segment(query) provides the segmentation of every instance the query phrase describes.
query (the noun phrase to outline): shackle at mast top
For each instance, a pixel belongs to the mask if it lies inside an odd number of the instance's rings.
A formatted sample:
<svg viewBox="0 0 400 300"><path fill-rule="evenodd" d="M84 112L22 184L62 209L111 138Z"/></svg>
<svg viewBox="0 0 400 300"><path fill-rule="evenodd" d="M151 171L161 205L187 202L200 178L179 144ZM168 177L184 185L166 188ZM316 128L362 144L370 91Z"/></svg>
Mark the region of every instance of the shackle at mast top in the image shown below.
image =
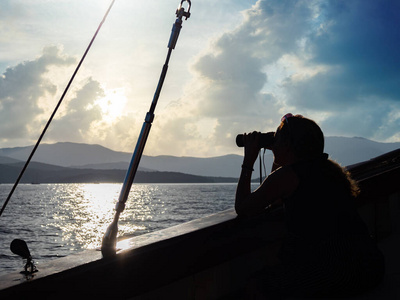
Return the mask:
<svg viewBox="0 0 400 300"><path fill-rule="evenodd" d="M189 0L182 0L179 5L177 11L176 9L176 14L179 19L183 18L184 16L186 21L190 16L191 1ZM184 2L188 2L188 8L186 13L185 10L182 5Z"/></svg>

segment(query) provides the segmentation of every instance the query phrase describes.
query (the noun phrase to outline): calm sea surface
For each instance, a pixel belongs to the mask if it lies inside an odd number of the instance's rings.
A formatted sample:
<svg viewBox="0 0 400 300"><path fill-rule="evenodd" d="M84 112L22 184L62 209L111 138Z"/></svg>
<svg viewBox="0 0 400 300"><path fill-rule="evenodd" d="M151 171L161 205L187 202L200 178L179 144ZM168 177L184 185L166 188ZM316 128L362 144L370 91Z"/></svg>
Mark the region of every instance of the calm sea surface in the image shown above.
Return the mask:
<svg viewBox="0 0 400 300"><path fill-rule="evenodd" d="M17 188L0 219L0 275L6 274L12 271L22 271L24 264L22 259L11 252L9 247L12 240L18 238L26 241L32 256L39 269L43 262L87 249L93 249L100 246L102 237L106 229L114 217L114 209L122 184L21 184ZM133 184L124 212L120 215L119 228L119 236L128 235L135 236L169 227L234 207L235 184ZM0 184L0 205L2 206L13 185Z"/></svg>

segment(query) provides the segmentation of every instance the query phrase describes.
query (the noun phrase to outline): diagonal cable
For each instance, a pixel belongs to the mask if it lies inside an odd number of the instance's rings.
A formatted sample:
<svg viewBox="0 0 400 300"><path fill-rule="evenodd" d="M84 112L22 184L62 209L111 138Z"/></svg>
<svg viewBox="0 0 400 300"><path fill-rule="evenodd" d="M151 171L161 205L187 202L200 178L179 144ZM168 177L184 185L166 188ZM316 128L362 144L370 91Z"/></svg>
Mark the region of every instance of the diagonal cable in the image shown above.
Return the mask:
<svg viewBox="0 0 400 300"><path fill-rule="evenodd" d="M82 64L94 41L96 37L107 17L115 1L113 0L105 14L96 31L81 59L77 66L62 95L55 108L43 130L40 136L30 154L16 181L13 186L9 194L0 211L0 216L1 216L13 194L29 164L38 147L55 115L61 104L65 96L77 73Z"/></svg>

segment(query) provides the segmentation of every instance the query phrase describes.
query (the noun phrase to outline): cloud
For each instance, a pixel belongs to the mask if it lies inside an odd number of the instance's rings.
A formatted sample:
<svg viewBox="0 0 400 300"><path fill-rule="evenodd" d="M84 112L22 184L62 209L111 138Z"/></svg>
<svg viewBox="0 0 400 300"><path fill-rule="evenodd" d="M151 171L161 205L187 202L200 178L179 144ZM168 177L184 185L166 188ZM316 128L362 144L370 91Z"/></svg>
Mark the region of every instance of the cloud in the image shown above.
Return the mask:
<svg viewBox="0 0 400 300"><path fill-rule="evenodd" d="M199 79L210 85L205 98L210 99L205 102L203 113L211 113L217 104L221 107L216 111L219 115L225 111L236 113L240 112L250 107L243 104L255 102L268 78L268 74L264 72L264 67L279 60L285 53L289 53L297 47L297 39L302 36L307 28L307 19L312 12L302 1L287 1L277 2L273 5L266 1L258 1L254 7L244 12L244 22L233 31L225 33L211 45L208 53L200 57L193 68ZM206 109L208 104L210 108Z"/></svg>
<svg viewBox="0 0 400 300"><path fill-rule="evenodd" d="M227 1L197 4L192 18L187 22L167 75L146 149L146 154L157 155L162 154L207 156L242 152L233 144L236 134L255 130L264 131L275 130L281 116L288 112L299 113L312 118L321 124L326 135L362 136L383 141L399 141L400 109L399 47L400 40L397 17L400 7L399 1L277 0L259 0L248 9L250 2L235 2L226 10ZM131 151L138 135L156 85L165 53L165 38L170 32L172 20L161 15L145 30L136 32L134 38L121 28L135 28L141 24L139 18L126 18L131 11L142 16L147 6L137 7L131 2L128 9L123 5L115 7L96 43L98 51L94 51L85 64L54 122L47 138L53 141L60 138L101 144L117 150ZM34 141L43 123L65 85L65 73L70 75L76 62L75 55L81 54L81 46L91 28L84 32L79 28L60 38L65 50L49 46L40 56L21 63L12 63L16 59L7 47L7 61L0 61L0 65L12 64L0 78L0 116L3 120L1 143L13 145ZM32 35L27 24L38 20L32 17L28 23L15 22L6 34L18 33L43 41L40 47L58 39L51 36L58 28L46 31L45 23L31 29L43 31L44 35ZM124 90L118 95L127 100L121 114L108 115L101 103L116 103L111 95L113 90ZM207 21L210 10L223 17ZM97 26L97 18L103 13L99 8L91 19ZM28 16L33 7L19 17ZM17 13L14 5L7 8ZM28 53L36 52L39 45Z"/></svg>
<svg viewBox="0 0 400 300"><path fill-rule="evenodd" d="M193 81L188 85L185 96L181 98L182 103L189 100L190 104L183 104L184 110L193 114L193 126L186 127L202 132L201 125L195 123L200 119L210 119L210 123L215 125L202 137L207 140L202 149L211 148L207 151L232 152L235 148L235 136L239 133L256 130L263 131L275 129L277 125L276 120L281 111L280 101L274 93L262 90L270 77L265 70L266 66L279 60L285 53L289 53L297 47L297 37L304 35L308 29L307 19L311 17L312 11L304 1L281 1L277 2L263 1L258 1L252 8L243 12L243 22L234 29L225 33L213 40L209 46L208 50L199 55L192 67L192 71L194 75Z"/></svg>
<svg viewBox="0 0 400 300"><path fill-rule="evenodd" d="M101 121L103 117L102 110L100 106L96 104L96 100L104 96L104 92L99 83L91 78L88 78L81 88L75 92L75 97L70 100L66 103L63 116L56 118L53 122L49 136L51 138L58 141L65 141L86 142L89 136L93 135L91 128L95 123Z"/></svg>
<svg viewBox="0 0 400 300"><path fill-rule="evenodd" d="M400 33L398 29L398 21L395 12L400 10L400 3L393 1L382 2L370 1L334 1L322 6L319 27L307 36L307 48L311 57L306 63L311 64L322 64L330 67L330 71L322 76L314 78L307 83L300 83L303 89L318 86L318 82L322 84L321 93L330 87L334 88L339 86L347 88L345 92L349 97L340 97L337 101L352 99L357 100L356 97L376 95L394 100L398 99L400 89L399 80L399 73L400 56L397 51L400 45ZM329 97L330 92L324 94Z"/></svg>
<svg viewBox="0 0 400 300"><path fill-rule="evenodd" d="M76 58L63 54L61 47L45 47L43 53L34 60L21 63L13 67L9 67L0 78L0 118L2 122L1 141L5 146L26 145L30 143L35 143L59 100L63 92L68 78L65 78L65 74L70 74L76 64ZM94 79L83 74L76 77L54 118L45 136L44 141L49 142L63 141L97 143L110 138L108 132L111 123L105 121L106 114L97 101L105 96L104 90L98 81ZM118 120L117 118L112 125L120 127L115 124ZM130 126L126 123L125 127Z"/></svg>
<svg viewBox="0 0 400 300"><path fill-rule="evenodd" d="M34 128L38 125L38 116L45 111L41 106L41 102L45 97L54 96L57 91L57 86L50 80L44 76L52 66L67 66L76 61L72 58L62 56L57 48L54 47L44 48L42 55L33 61L26 61L15 66L7 68L0 78L0 118L2 121L2 133L1 137L2 141L15 140L22 139L29 136Z"/></svg>
<svg viewBox="0 0 400 300"><path fill-rule="evenodd" d="M36 143L37 140L60 98L70 77L76 66L77 58L64 54L62 47L51 46L44 48L40 56L32 60L23 62L8 68L0 77L0 118L2 122L2 127L0 139L3 147L12 146L23 146ZM131 151L141 124L138 119L143 120L144 116L137 117L129 110L119 116L113 116L110 120L110 112L106 111L113 102L114 93L106 94L103 86L97 80L90 76L90 70L84 69L79 72L64 99L45 135L43 142L58 142L62 141L92 143L99 143L114 149ZM108 107L102 107L101 103L106 103Z"/></svg>
<svg viewBox="0 0 400 300"><path fill-rule="evenodd" d="M195 79L189 86L191 90L183 99L190 98L192 113L197 118L212 118L215 125L207 137L213 146L228 151L234 137L238 133L250 130L274 130L281 115L290 111L314 118L326 129L325 134L355 135L382 140L393 140L398 134L399 115L392 112L399 109L400 81L400 55L398 51L400 40L397 17L400 3L393 1L268 1L260 0L250 9L243 12L243 22L234 29L224 33L210 44L208 50L199 55L192 67Z"/></svg>
<svg viewBox="0 0 400 300"><path fill-rule="evenodd" d="M303 64L311 68L324 65L324 71L304 80L298 80L293 76L286 78L284 86L288 96L288 103L298 108L303 108L316 114L326 112L330 116L322 123L330 132L345 135L359 135L370 138L377 138L381 140L389 140L398 133L398 129L393 124L399 124L399 116L392 113L393 109L399 110L400 95L400 55L398 51L400 44L400 32L398 28L398 13L400 9L399 1L328 1L322 3L318 9L319 13L315 25L305 37L305 50L307 54L307 59L303 57Z"/></svg>
<svg viewBox="0 0 400 300"><path fill-rule="evenodd" d="M350 105L339 113L330 115L321 123L323 128L330 128L330 134L338 136L354 136L354 135L363 137L367 136L375 140L397 141L393 137L398 136L400 125L400 107L399 103L384 100L371 97L372 98L365 99L354 105ZM356 131L355 131L351 128L356 128Z"/></svg>

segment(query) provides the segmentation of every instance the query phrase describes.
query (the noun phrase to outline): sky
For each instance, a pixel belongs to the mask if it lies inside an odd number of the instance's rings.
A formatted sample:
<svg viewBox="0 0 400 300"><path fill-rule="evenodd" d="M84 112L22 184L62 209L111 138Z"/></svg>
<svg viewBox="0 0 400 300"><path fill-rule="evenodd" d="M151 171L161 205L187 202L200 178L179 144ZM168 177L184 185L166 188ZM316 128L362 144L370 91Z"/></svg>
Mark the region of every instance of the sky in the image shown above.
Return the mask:
<svg viewBox="0 0 400 300"><path fill-rule="evenodd" d="M362 137L381 142L400 142L400 1L352 0L317 1L255 0L192 0L191 17L184 22L176 47L172 52L168 71L155 112L155 118L143 154L206 157L244 153L235 144L236 134L257 130L263 132L274 131L283 115L289 112L305 116L317 121L326 136ZM116 0L107 18L46 134L42 143L68 142L99 144L117 151L133 152L146 114L149 109L166 58L168 41L179 0L160 0L146 1ZM0 0L0 148L25 146L35 144L111 2L106 0Z"/></svg>

